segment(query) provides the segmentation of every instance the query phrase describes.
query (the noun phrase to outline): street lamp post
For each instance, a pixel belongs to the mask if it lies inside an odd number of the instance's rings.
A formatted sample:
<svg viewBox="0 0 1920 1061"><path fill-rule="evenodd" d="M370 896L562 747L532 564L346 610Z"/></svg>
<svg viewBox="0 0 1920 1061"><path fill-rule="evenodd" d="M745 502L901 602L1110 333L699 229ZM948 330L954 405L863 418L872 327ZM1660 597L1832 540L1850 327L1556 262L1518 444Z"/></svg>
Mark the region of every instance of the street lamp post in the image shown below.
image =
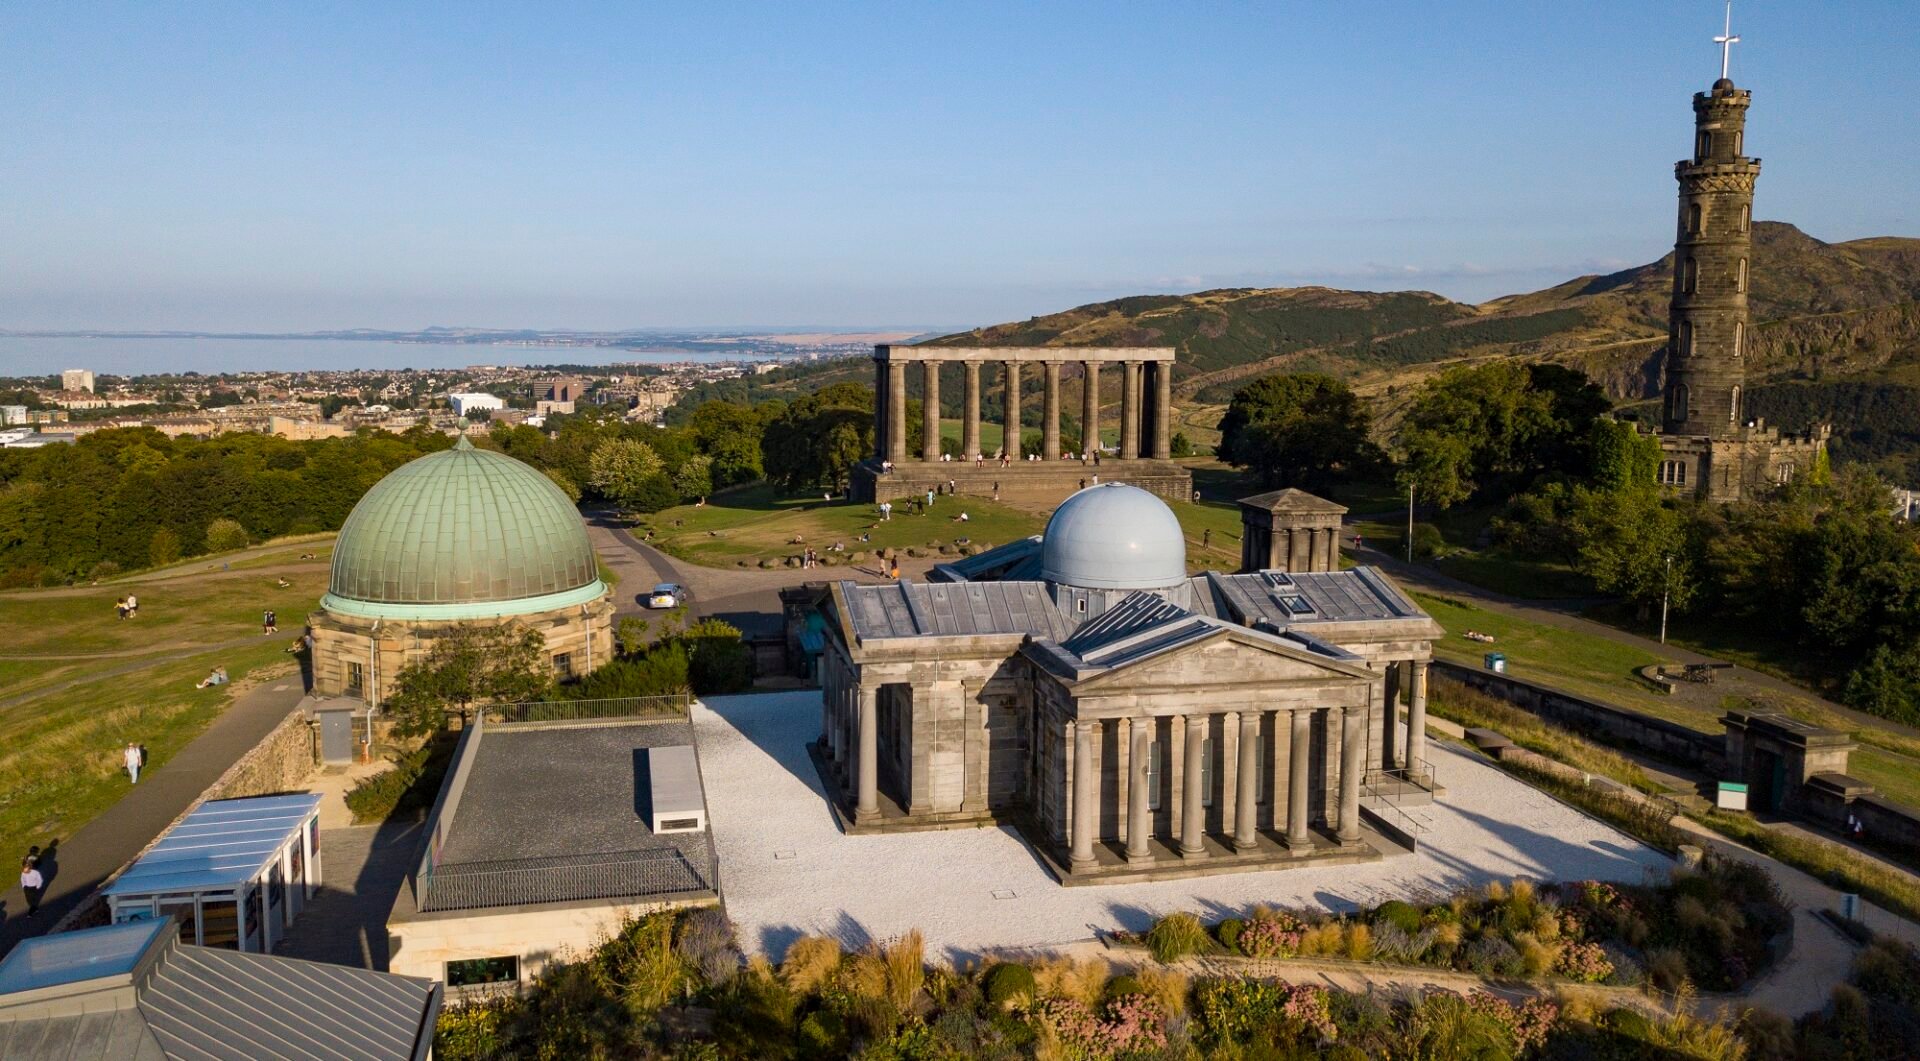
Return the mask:
<svg viewBox="0 0 1920 1061"><path fill-rule="evenodd" d="M1668 612L1671 580L1672 558L1669 554L1665 559L1665 574L1663 580L1663 589L1660 634L1659 640L1662 645L1666 644L1667 638Z"/></svg>

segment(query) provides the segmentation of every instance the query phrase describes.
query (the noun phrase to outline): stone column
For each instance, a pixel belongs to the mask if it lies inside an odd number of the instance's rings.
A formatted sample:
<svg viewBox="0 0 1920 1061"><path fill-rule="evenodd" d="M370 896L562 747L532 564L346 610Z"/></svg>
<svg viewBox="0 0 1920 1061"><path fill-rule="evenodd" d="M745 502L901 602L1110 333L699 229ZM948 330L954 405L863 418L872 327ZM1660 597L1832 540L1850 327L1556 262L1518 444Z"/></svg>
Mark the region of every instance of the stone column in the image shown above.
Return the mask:
<svg viewBox="0 0 1920 1061"><path fill-rule="evenodd" d="M1204 746L1208 721L1207 715L1191 715L1186 717L1184 782L1181 806L1182 824L1179 850L1184 857L1194 858L1204 856L1204 812L1202 779Z"/></svg>
<svg viewBox="0 0 1920 1061"><path fill-rule="evenodd" d="M1088 360L1083 362L1084 378L1084 388L1082 414L1082 453L1090 456L1100 448L1099 421L1099 361Z"/></svg>
<svg viewBox="0 0 1920 1061"><path fill-rule="evenodd" d="M1060 456L1059 403L1060 363L1055 360L1043 363L1043 433L1042 452L1044 460L1057 461Z"/></svg>
<svg viewBox="0 0 1920 1061"><path fill-rule="evenodd" d="M939 373L941 362L936 360L923 361L923 437L922 460L929 462L938 462L941 455L940 400L939 394L940 382Z"/></svg>
<svg viewBox="0 0 1920 1061"><path fill-rule="evenodd" d="M1093 752L1098 730L1098 722L1080 721L1073 724L1075 733L1074 790L1073 825L1071 843L1071 867L1075 872L1092 869L1095 863L1094 848L1095 835L1098 829L1098 769L1093 763Z"/></svg>
<svg viewBox="0 0 1920 1061"><path fill-rule="evenodd" d="M1155 391L1153 415L1152 456L1156 459L1169 459L1171 452L1171 401L1172 361L1167 361L1153 362Z"/></svg>
<svg viewBox="0 0 1920 1061"><path fill-rule="evenodd" d="M1311 850L1311 839L1308 828L1309 769L1312 711L1295 710L1289 713L1291 726L1287 842L1290 852L1298 854Z"/></svg>
<svg viewBox="0 0 1920 1061"><path fill-rule="evenodd" d="M962 438L963 460L972 461L980 456L980 362L967 360L964 364L963 398L964 402Z"/></svg>
<svg viewBox="0 0 1920 1061"><path fill-rule="evenodd" d="M1383 698L1380 769L1391 771L1398 767L1400 744L1396 726L1399 707L1401 674L1405 664L1395 661L1386 664L1384 670L1384 694Z"/></svg>
<svg viewBox="0 0 1920 1061"><path fill-rule="evenodd" d="M877 815L877 731L878 727L877 712L878 689L862 684L859 694L859 748L857 817Z"/></svg>
<svg viewBox="0 0 1920 1061"><path fill-rule="evenodd" d="M906 366L904 362L890 360L887 365L888 371L888 396L886 404L888 421L887 434L887 459L896 465L906 461L906 385L905 378Z"/></svg>
<svg viewBox="0 0 1920 1061"><path fill-rule="evenodd" d="M1130 861L1151 859L1150 842L1152 827L1148 770L1156 721L1151 716L1132 719L1131 734L1127 856Z"/></svg>
<svg viewBox="0 0 1920 1061"><path fill-rule="evenodd" d="M1235 849L1243 851L1252 850L1257 844L1257 788L1260 753L1259 741L1261 712L1247 709L1239 714L1239 732L1237 790L1234 841Z"/></svg>
<svg viewBox="0 0 1920 1061"><path fill-rule="evenodd" d="M889 387L887 362L876 358L875 363L876 372L875 383L875 458L883 460L888 458L888 405Z"/></svg>
<svg viewBox="0 0 1920 1061"><path fill-rule="evenodd" d="M1360 843L1359 798L1361 776L1364 769L1364 726L1365 708L1350 706L1342 709L1341 723L1341 774L1339 784L1339 809L1337 839L1344 846Z"/></svg>
<svg viewBox="0 0 1920 1061"><path fill-rule="evenodd" d="M1406 744L1406 759L1408 772L1415 775L1425 767L1425 721L1427 690L1430 664L1426 662L1415 662L1410 665L1412 673L1412 697L1408 715L1408 732Z"/></svg>
<svg viewBox="0 0 1920 1061"><path fill-rule="evenodd" d="M1020 384L1021 362L1010 360L1004 363L1005 383L1003 450L1011 460L1021 459L1020 445L1021 441Z"/></svg>
<svg viewBox="0 0 1920 1061"><path fill-rule="evenodd" d="M1127 460L1137 459L1139 455L1139 428L1141 389L1140 380L1140 361L1126 361L1121 364L1123 369L1120 433L1120 458Z"/></svg>

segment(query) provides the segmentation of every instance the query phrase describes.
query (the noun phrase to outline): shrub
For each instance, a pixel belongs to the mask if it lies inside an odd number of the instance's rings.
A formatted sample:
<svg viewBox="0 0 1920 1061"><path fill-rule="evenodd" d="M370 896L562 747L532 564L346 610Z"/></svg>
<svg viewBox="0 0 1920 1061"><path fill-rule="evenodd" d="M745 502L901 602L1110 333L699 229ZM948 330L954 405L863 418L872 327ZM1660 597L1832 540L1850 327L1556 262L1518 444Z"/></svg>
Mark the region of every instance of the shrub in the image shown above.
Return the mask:
<svg viewBox="0 0 1920 1061"><path fill-rule="evenodd" d="M1601 981L1611 986L1637 987L1645 980L1645 973L1639 961L1625 949L1614 943L1603 943L1601 946L1605 957L1612 967L1612 972Z"/></svg>
<svg viewBox="0 0 1920 1061"><path fill-rule="evenodd" d="M1560 951L1558 947L1543 943L1530 933L1523 933L1514 937L1513 941L1520 955L1521 969L1524 974L1530 977L1541 977L1553 970L1558 962Z"/></svg>
<svg viewBox="0 0 1920 1061"><path fill-rule="evenodd" d="M1570 942L1561 946L1554 969L1562 975L1581 982L1594 983L1606 981L1616 970L1605 949L1600 944L1584 942Z"/></svg>
<svg viewBox="0 0 1920 1061"><path fill-rule="evenodd" d="M1342 924L1336 921L1330 921L1306 928L1302 933L1298 951L1300 956L1332 956L1342 953L1345 942L1345 934Z"/></svg>
<svg viewBox="0 0 1920 1061"><path fill-rule="evenodd" d="M780 976L790 990L802 994L809 993L830 980L840 965L842 953L839 943L828 936L803 936L791 943L780 967Z"/></svg>
<svg viewBox="0 0 1920 1061"><path fill-rule="evenodd" d="M1354 922L1347 925L1345 934L1344 951L1345 956L1353 960L1360 961L1370 960L1373 955L1373 944L1371 930L1367 924L1360 922Z"/></svg>
<svg viewBox="0 0 1920 1061"><path fill-rule="evenodd" d="M1096 1005L1102 998L1110 969L1107 962L1101 958L1077 959L1069 957L1052 957L1039 960L1032 966L1039 998L1056 997L1073 999L1089 1007Z"/></svg>
<svg viewBox="0 0 1920 1061"><path fill-rule="evenodd" d="M1034 975L1026 966L1018 963L1008 962L996 965L988 973L985 982L986 997L995 1007L1008 1008L1019 1000L1019 1004L1030 1002L1038 995Z"/></svg>
<svg viewBox="0 0 1920 1061"><path fill-rule="evenodd" d="M742 956L735 942L734 926L723 911L709 907L692 911L682 918L676 934L675 951L710 985L725 985L739 972Z"/></svg>
<svg viewBox="0 0 1920 1061"><path fill-rule="evenodd" d="M889 985L886 965L880 957L870 952L862 952L846 956L840 964L833 982L834 988L854 1000L871 999L886 1001L889 996Z"/></svg>
<svg viewBox="0 0 1920 1061"><path fill-rule="evenodd" d="M1177 912L1165 916L1154 923L1147 935L1147 943L1152 956L1163 964L1169 964L1206 949L1209 938L1198 917L1188 912Z"/></svg>
<svg viewBox="0 0 1920 1061"><path fill-rule="evenodd" d="M1469 969L1482 976L1516 976L1521 970L1521 956L1511 943L1497 936L1485 936L1471 943L1466 950L1466 962Z"/></svg>
<svg viewBox="0 0 1920 1061"><path fill-rule="evenodd" d="M1374 912L1374 920L1378 922L1383 920L1396 926L1404 932L1413 933L1419 930L1422 920L1422 915L1419 909L1404 901L1394 900L1380 905Z"/></svg>
<svg viewBox="0 0 1920 1061"><path fill-rule="evenodd" d="M925 974L923 937L918 929L909 931L884 951L888 997L896 1009L904 1013L908 1011L924 985Z"/></svg>
<svg viewBox="0 0 1920 1061"><path fill-rule="evenodd" d="M1688 963L1685 953L1675 948L1660 948L1650 952L1647 957L1647 977L1654 987L1662 991L1676 992L1689 982Z"/></svg>
<svg viewBox="0 0 1920 1061"><path fill-rule="evenodd" d="M399 813L422 810L430 806L437 793L440 780L450 759L454 743L450 736L443 736L399 757L392 768L364 779L346 794L345 801L358 825L385 821Z"/></svg>
<svg viewBox="0 0 1920 1061"><path fill-rule="evenodd" d="M1188 978L1178 971L1154 966L1144 966L1134 972L1143 993L1152 998L1169 1017L1179 1017L1186 1014L1190 989Z"/></svg>
<svg viewBox="0 0 1920 1061"><path fill-rule="evenodd" d="M1140 980L1130 973L1123 973L1115 976L1104 985L1103 996L1105 1000L1110 1001L1129 995L1143 994L1144 990Z"/></svg>
<svg viewBox="0 0 1920 1061"><path fill-rule="evenodd" d="M1216 935L1221 945L1230 952L1239 951L1239 937L1246 923L1237 918L1228 918L1221 921L1216 927Z"/></svg>
<svg viewBox="0 0 1920 1061"><path fill-rule="evenodd" d="M222 516L211 521L206 528L205 537L207 552L227 552L245 548L249 543L249 536L246 530L238 521Z"/></svg>
<svg viewBox="0 0 1920 1061"><path fill-rule="evenodd" d="M1288 914L1278 912L1254 920L1238 935L1241 952L1255 958L1287 957L1299 953L1303 934L1301 921Z"/></svg>

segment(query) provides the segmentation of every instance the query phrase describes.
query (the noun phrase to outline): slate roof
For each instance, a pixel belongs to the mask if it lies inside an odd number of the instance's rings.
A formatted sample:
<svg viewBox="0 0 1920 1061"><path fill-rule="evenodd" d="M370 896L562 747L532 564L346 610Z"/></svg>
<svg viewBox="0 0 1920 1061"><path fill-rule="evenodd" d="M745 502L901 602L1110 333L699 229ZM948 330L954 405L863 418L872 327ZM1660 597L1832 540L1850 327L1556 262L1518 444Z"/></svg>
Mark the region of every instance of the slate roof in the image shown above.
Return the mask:
<svg viewBox="0 0 1920 1061"><path fill-rule="evenodd" d="M1349 511L1346 507L1295 488L1285 488L1239 500L1241 506L1271 512L1343 514Z"/></svg>
<svg viewBox="0 0 1920 1061"><path fill-rule="evenodd" d="M1036 535L1010 542L971 556L935 565L930 581L963 582L982 580L1013 581L1039 580L1042 564L1043 538Z"/></svg>
<svg viewBox="0 0 1920 1061"><path fill-rule="evenodd" d="M73 1061L220 1061L263 1058L364 1059L416 1059L426 1056L443 993L434 980L180 943L168 920L84 930L25 941L0 966L0 1058Z"/></svg>
<svg viewBox="0 0 1920 1061"><path fill-rule="evenodd" d="M221 890L236 887L258 876L268 863L277 858L280 847L316 813L321 795L301 794L210 801L203 803L170 830L102 893L107 895L148 894Z"/></svg>
<svg viewBox="0 0 1920 1061"><path fill-rule="evenodd" d="M1361 567L1338 572L1222 574L1210 571L1194 579L1195 601L1210 614L1251 627L1263 620L1277 628L1318 623L1427 619L1425 613L1372 567Z"/></svg>
<svg viewBox="0 0 1920 1061"><path fill-rule="evenodd" d="M1055 606L1044 583L1032 581L921 583L903 579L896 583L861 585L847 580L840 583L855 636L862 640L922 636L956 636L990 634L1019 634L1063 640L1072 634L1074 623Z"/></svg>
<svg viewBox="0 0 1920 1061"><path fill-rule="evenodd" d="M1071 637L1060 643L1038 637L1025 645L1023 651L1046 668L1079 681L1104 671L1125 667L1228 631L1281 647L1303 650L1335 661L1353 663L1362 659L1348 650L1301 632L1249 627L1183 609L1151 593L1140 592L1129 595L1113 608L1086 623Z"/></svg>

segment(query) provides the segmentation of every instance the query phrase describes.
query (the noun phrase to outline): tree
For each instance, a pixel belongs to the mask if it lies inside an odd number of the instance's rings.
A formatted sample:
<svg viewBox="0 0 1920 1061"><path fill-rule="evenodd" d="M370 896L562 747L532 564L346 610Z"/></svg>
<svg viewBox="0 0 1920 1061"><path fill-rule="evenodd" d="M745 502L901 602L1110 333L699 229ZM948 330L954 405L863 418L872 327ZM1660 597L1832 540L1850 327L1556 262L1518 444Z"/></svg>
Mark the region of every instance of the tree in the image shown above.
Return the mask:
<svg viewBox="0 0 1920 1061"><path fill-rule="evenodd" d="M404 736L428 734L443 728L448 709L457 709L464 721L472 704L484 702L515 702L535 699L549 687L549 673L545 658L545 640L538 631L513 625L480 628L457 626L435 640L426 655L406 664L395 677L394 689L385 705L396 718L396 732Z"/></svg>
<svg viewBox="0 0 1920 1061"><path fill-rule="evenodd" d="M230 518L223 517L213 520L208 526L206 532L206 547L209 552L225 552L245 548L249 543L249 537L245 528L238 522Z"/></svg>
<svg viewBox="0 0 1920 1061"><path fill-rule="evenodd" d="M712 460L710 473L714 484L731 485L762 478L762 438L766 422L755 408L731 402L714 400L703 403L694 410L687 424L700 451ZM711 492L711 487L697 496Z"/></svg>
<svg viewBox="0 0 1920 1061"><path fill-rule="evenodd" d="M1402 459L1401 485L1413 484L1420 502L1444 508L1464 500L1498 481L1507 493L1518 493L1544 473L1585 473L1587 461L1585 450L1593 422L1608 408L1604 394L1580 373L1556 366L1500 361L1478 366L1455 366L1425 383L1401 422L1397 440Z"/></svg>
<svg viewBox="0 0 1920 1061"><path fill-rule="evenodd" d="M851 383L840 383L794 399L766 427L762 446L766 475L792 491L827 486L836 487L845 482L850 466L872 453L872 389Z"/></svg>
<svg viewBox="0 0 1920 1061"><path fill-rule="evenodd" d="M590 483L602 497L626 507L636 507L633 502L640 496L647 481L662 472L662 462L653 449L645 443L630 439L609 439L598 444L592 451L590 463Z"/></svg>
<svg viewBox="0 0 1920 1061"><path fill-rule="evenodd" d="M576 504L581 500L582 494L580 487L563 471L553 468L548 468L542 473L552 482L568 497L570 501Z"/></svg>
<svg viewBox="0 0 1920 1061"><path fill-rule="evenodd" d="M704 498L712 492L713 484L712 471L714 460L704 454L697 454L685 460L672 474L672 483L681 500L688 501Z"/></svg>
<svg viewBox="0 0 1920 1061"><path fill-rule="evenodd" d="M181 552L181 542L179 536L171 529L163 526L155 529L150 538L148 557L152 566L162 567L180 560Z"/></svg>
<svg viewBox="0 0 1920 1061"><path fill-rule="evenodd" d="M1582 570L1604 591L1617 594L1645 608L1665 598L1673 609L1681 612L1690 604L1697 589L1694 556L1685 515L1679 508L1664 501L1653 486L1627 491L1580 491L1576 497L1574 520Z"/></svg>
<svg viewBox="0 0 1920 1061"><path fill-rule="evenodd" d="M1222 437L1218 452L1224 461L1254 471L1264 485L1323 489L1358 472L1370 471L1379 461L1379 451L1370 438L1370 420L1362 403L1343 382L1318 373L1265 376L1236 391L1220 424Z"/></svg>

